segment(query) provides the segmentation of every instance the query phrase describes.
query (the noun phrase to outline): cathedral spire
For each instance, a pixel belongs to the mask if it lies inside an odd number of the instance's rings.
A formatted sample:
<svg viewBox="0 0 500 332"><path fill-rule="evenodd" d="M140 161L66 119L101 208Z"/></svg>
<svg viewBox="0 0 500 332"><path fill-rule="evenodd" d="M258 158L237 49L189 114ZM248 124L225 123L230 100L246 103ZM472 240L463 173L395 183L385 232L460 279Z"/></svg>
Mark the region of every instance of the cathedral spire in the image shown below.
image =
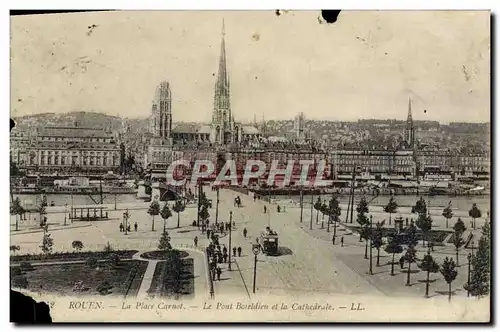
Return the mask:
<svg viewBox="0 0 500 332"><path fill-rule="evenodd" d="M412 116L411 101L411 97L409 97L408 102L408 112L407 121L412 121Z"/></svg>
<svg viewBox="0 0 500 332"><path fill-rule="evenodd" d="M222 23L221 40L221 46L219 64L219 69L217 82L220 87L224 87L228 85L228 81L226 65L226 61L225 40L225 24L223 19Z"/></svg>

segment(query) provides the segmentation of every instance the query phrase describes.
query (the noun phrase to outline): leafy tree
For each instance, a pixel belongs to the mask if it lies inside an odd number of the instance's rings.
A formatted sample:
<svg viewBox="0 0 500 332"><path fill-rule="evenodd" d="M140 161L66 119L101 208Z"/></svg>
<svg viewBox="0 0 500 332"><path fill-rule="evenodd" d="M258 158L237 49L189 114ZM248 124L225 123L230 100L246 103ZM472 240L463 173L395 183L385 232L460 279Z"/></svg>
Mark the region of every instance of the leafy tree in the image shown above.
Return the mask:
<svg viewBox="0 0 500 332"><path fill-rule="evenodd" d="M82 250L84 246L82 242L83 241L78 240L76 240L72 242L72 248L77 251L78 251L78 252Z"/></svg>
<svg viewBox="0 0 500 332"><path fill-rule="evenodd" d="M164 221L164 231L166 228L167 219L168 219L172 217L172 213L169 208L167 203L165 203L160 213L161 216Z"/></svg>
<svg viewBox="0 0 500 332"><path fill-rule="evenodd" d="M360 242L362 241L363 235L368 235L361 229L370 222L366 215L368 212L368 205L366 201L366 198L363 196L358 204L356 208L357 214L357 220L356 218L357 223L361 226L360 233Z"/></svg>
<svg viewBox="0 0 500 332"><path fill-rule="evenodd" d="M320 197L319 196L317 200L314 204L314 209L315 209L317 213L316 214L316 224L318 224L319 218L319 211L321 210L322 206L322 202Z"/></svg>
<svg viewBox="0 0 500 332"><path fill-rule="evenodd" d="M391 276L394 276L394 270L395 254L399 254L403 252L403 248L401 244L400 238L398 237L396 233L393 233L388 236L388 242L385 248L385 251L390 254L392 254L391 272Z"/></svg>
<svg viewBox="0 0 500 332"><path fill-rule="evenodd" d="M458 231L455 231L452 237L453 245L455 246L456 254L456 263L458 267L459 265L459 251L460 249L465 243L462 237L463 237L463 233Z"/></svg>
<svg viewBox="0 0 500 332"><path fill-rule="evenodd" d="M159 215L160 211L160 206L159 204L155 199L151 204L147 212L151 217L152 215L152 231L154 231L154 220L155 216Z"/></svg>
<svg viewBox="0 0 500 332"><path fill-rule="evenodd" d="M109 240L104 248L104 252L106 252L108 254L114 251L112 247L109 242Z"/></svg>
<svg viewBox="0 0 500 332"><path fill-rule="evenodd" d="M360 228L360 236L364 241L365 239L365 254L364 258L367 259L368 259L368 240L370 239L372 232L371 226L369 222L368 222Z"/></svg>
<svg viewBox="0 0 500 332"><path fill-rule="evenodd" d="M430 215L419 214L419 215L416 222L416 226L422 231L423 235L422 243L425 247L425 240L427 239L429 231L432 229L432 223L433 221Z"/></svg>
<svg viewBox="0 0 500 332"><path fill-rule="evenodd" d="M449 287L449 301L451 301L451 293L452 295L451 286L452 282L457 278L458 273L456 269L456 265L452 258L446 257L441 267L440 271Z"/></svg>
<svg viewBox="0 0 500 332"><path fill-rule="evenodd" d="M377 256L376 267L380 266L380 261L379 263L380 255L380 249L383 245L383 223L377 222L376 227L373 231L371 240L372 242L372 247L376 248L377 250Z"/></svg>
<svg viewBox="0 0 500 332"><path fill-rule="evenodd" d="M210 214L209 214L207 206L203 205L201 208L200 214L200 218L202 221L202 223L204 223L210 218Z"/></svg>
<svg viewBox="0 0 500 332"><path fill-rule="evenodd" d="M392 215L392 214L397 212L398 207L397 202L396 202L394 197L392 195L388 203L384 208L384 212L389 213L389 225L391 225Z"/></svg>
<svg viewBox="0 0 500 332"><path fill-rule="evenodd" d="M15 252L20 250L20 246L18 245L11 245L10 247L10 251L12 251L15 256Z"/></svg>
<svg viewBox="0 0 500 332"><path fill-rule="evenodd" d="M322 230L324 227L324 218L326 214L328 214L329 210L328 212L328 206L326 204L326 199L322 204L320 211L322 213L322 217L321 228Z"/></svg>
<svg viewBox="0 0 500 332"><path fill-rule="evenodd" d="M438 273L440 268L438 263L436 263L429 250L422 260L423 261L419 264L419 268L427 273L426 280L426 288L425 297L429 296L430 274L431 273Z"/></svg>
<svg viewBox="0 0 500 332"><path fill-rule="evenodd" d="M426 215L427 213L427 206L425 201L422 196L420 198L412 208L412 213L414 213Z"/></svg>
<svg viewBox="0 0 500 332"><path fill-rule="evenodd" d="M166 230L165 229L162 233L158 246L159 251L160 250L167 251L171 249L172 248L170 242L171 238Z"/></svg>
<svg viewBox="0 0 500 332"><path fill-rule="evenodd" d="M10 214L16 216L16 226L15 230L18 231L19 229L19 217L23 215L25 213L25 209L22 206L19 197L18 197L16 198L15 198L10 207Z"/></svg>
<svg viewBox="0 0 500 332"><path fill-rule="evenodd" d="M450 220L453 216L453 212L451 206L451 200L447 207L443 209L442 215L446 220L446 228L450 227L449 226L449 218Z"/></svg>
<svg viewBox="0 0 500 332"><path fill-rule="evenodd" d="M478 208L476 203L474 203L471 209L470 211L469 209L469 215L472 219L472 224L474 229L476 229L476 219L481 217L482 214L479 208Z"/></svg>
<svg viewBox="0 0 500 332"><path fill-rule="evenodd" d="M477 253L472 258L471 264L472 266L470 282L465 285L464 288L469 291L472 296L481 297L489 294L490 282L490 267L491 263L490 256L491 246L490 227L489 223L485 223L482 228L482 235L479 241Z"/></svg>
<svg viewBox="0 0 500 332"><path fill-rule="evenodd" d="M340 220L341 210L337 196L334 195L331 199L329 203L329 219L328 230L329 232L329 228L330 220L333 220L334 225L333 244L335 244L335 241L337 229L337 224Z"/></svg>
<svg viewBox="0 0 500 332"><path fill-rule="evenodd" d="M414 223L412 222L405 230L405 244L409 246L416 246L418 241L417 236L417 229Z"/></svg>
<svg viewBox="0 0 500 332"><path fill-rule="evenodd" d="M458 218L456 222L453 227L453 230L456 232L464 233L467 228L466 227L464 223L461 219L462 218Z"/></svg>
<svg viewBox="0 0 500 332"><path fill-rule="evenodd" d="M45 231L44 234L42 241L42 243L40 247L43 253L47 255L52 253L53 241L50 234L49 233Z"/></svg>
<svg viewBox="0 0 500 332"><path fill-rule="evenodd" d="M180 198L179 200L178 198L172 208L173 211L177 213L177 228L181 227L180 226L180 213L184 211L185 210L185 206Z"/></svg>
<svg viewBox="0 0 500 332"><path fill-rule="evenodd" d="M409 245L405 253L404 257L404 261L408 263L407 277L406 286L411 286L410 282L411 264L415 262L416 262L416 250L414 245Z"/></svg>

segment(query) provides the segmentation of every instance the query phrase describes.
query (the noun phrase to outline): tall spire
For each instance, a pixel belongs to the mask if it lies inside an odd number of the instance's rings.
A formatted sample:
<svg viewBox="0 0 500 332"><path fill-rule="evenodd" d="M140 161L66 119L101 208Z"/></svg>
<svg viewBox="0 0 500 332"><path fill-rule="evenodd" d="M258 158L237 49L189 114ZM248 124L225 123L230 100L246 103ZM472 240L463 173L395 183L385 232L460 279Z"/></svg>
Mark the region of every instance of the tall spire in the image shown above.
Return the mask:
<svg viewBox="0 0 500 332"><path fill-rule="evenodd" d="M412 116L411 101L411 97L409 97L408 102L408 114L407 119L408 121L412 121Z"/></svg>
<svg viewBox="0 0 500 332"><path fill-rule="evenodd" d="M221 39L221 46L219 64L219 68L218 77L217 81L218 85L224 87L228 85L227 71L226 66L226 61L225 40L225 27L224 18L222 22Z"/></svg>

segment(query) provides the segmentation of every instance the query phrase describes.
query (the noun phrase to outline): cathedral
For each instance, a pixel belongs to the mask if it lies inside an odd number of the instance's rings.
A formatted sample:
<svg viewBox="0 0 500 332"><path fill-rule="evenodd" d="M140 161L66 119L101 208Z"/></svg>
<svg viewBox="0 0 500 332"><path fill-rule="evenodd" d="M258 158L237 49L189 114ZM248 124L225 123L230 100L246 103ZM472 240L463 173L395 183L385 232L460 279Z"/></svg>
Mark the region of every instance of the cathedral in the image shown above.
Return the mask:
<svg viewBox="0 0 500 332"><path fill-rule="evenodd" d="M407 147L411 149L415 149L415 130L412 117L412 107L411 98L409 98L408 108L408 112L406 124L404 132L404 143L405 141Z"/></svg>
<svg viewBox="0 0 500 332"><path fill-rule="evenodd" d="M216 145L246 144L253 141L258 140L261 136L260 130L254 125L243 125L242 123L236 122L232 113L230 98L230 88L229 75L227 70L225 40L225 27L223 21L220 55L217 77L214 88L214 98L212 116L212 120L210 124L183 124L172 125L172 97L171 84L166 81L161 82L156 89L152 106L149 130L153 138L151 143L154 145L171 146L173 144L186 144L190 143Z"/></svg>

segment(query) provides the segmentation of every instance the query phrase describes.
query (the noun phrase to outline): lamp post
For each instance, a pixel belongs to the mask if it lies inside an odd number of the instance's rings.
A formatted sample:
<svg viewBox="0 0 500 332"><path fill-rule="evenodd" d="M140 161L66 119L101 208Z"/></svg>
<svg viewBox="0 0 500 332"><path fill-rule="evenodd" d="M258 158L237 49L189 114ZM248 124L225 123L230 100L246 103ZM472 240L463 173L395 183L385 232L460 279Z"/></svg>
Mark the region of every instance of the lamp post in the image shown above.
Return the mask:
<svg viewBox="0 0 500 332"><path fill-rule="evenodd" d="M468 276L467 287L468 285L467 293L467 297L470 297L470 286L471 268L471 261L472 255L470 252L467 257L468 259Z"/></svg>
<svg viewBox="0 0 500 332"><path fill-rule="evenodd" d="M232 211L230 211L229 228L229 247L228 249L229 255L228 270L231 271L231 253L232 249L231 245L232 231Z"/></svg>
<svg viewBox="0 0 500 332"><path fill-rule="evenodd" d="M372 276L373 275L373 271L372 256L373 243L372 232L372 215L370 215L370 220L369 231L370 229L369 236L370 246L370 250L369 255L370 253L369 260L370 260L369 265L369 272Z"/></svg>
<svg viewBox="0 0 500 332"><path fill-rule="evenodd" d="M257 257L260 252L260 247L258 244L254 244L252 248L252 251L254 255L254 267L253 286L253 292L255 295L256 289L256 271L257 261Z"/></svg>
<svg viewBox="0 0 500 332"><path fill-rule="evenodd" d="M66 227L67 223L67 203L65 204L64 219L64 224Z"/></svg>
<svg viewBox="0 0 500 332"><path fill-rule="evenodd" d="M311 204L310 213L311 211L310 216L310 222L309 229L312 230L313 213L314 201L314 195L313 191L311 191L312 195L311 193Z"/></svg>
<svg viewBox="0 0 500 332"><path fill-rule="evenodd" d="M217 187L216 192L216 205L215 218L215 222L218 223L218 218L219 202L219 187Z"/></svg>
<svg viewBox="0 0 500 332"><path fill-rule="evenodd" d="M128 227L127 229L127 227L128 215L128 210L127 208L126 212L123 213L123 217L124 225L125 235L129 234L127 232Z"/></svg>
<svg viewBox="0 0 500 332"><path fill-rule="evenodd" d="M300 187L300 223L302 223L303 219L303 189L304 188Z"/></svg>

